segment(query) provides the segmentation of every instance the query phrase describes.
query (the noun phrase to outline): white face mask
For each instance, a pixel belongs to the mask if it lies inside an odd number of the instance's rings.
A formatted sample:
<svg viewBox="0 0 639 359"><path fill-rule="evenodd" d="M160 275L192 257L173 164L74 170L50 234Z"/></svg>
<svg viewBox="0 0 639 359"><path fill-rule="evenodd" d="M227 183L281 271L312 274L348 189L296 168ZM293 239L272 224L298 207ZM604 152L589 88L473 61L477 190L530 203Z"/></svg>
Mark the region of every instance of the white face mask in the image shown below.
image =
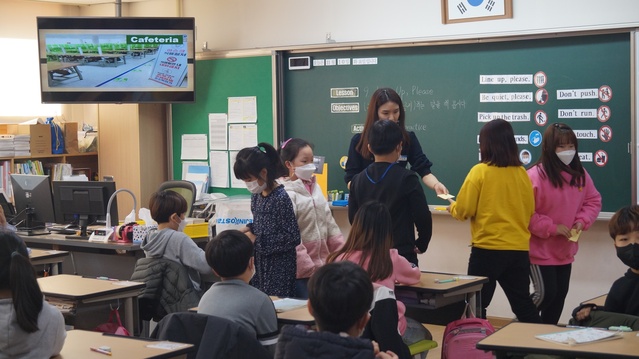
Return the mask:
<svg viewBox="0 0 639 359"><path fill-rule="evenodd" d="M266 187L266 182L261 185L259 185L258 180L253 180L255 181L249 181L245 182L247 188L250 192L254 194L261 193Z"/></svg>
<svg viewBox="0 0 639 359"><path fill-rule="evenodd" d="M313 175L314 171L316 170L316 166L313 164L307 164L299 167L295 167L294 171L296 176L304 180L310 180Z"/></svg>
<svg viewBox="0 0 639 359"><path fill-rule="evenodd" d="M561 161L562 162L566 165L568 165L571 163L575 156L576 152L575 150L567 150L565 151L557 152L556 154Z"/></svg>
<svg viewBox="0 0 639 359"><path fill-rule="evenodd" d="M181 221L178 225L178 227L177 231L180 232L184 232L184 230L186 226L187 222L185 219L181 219Z"/></svg>

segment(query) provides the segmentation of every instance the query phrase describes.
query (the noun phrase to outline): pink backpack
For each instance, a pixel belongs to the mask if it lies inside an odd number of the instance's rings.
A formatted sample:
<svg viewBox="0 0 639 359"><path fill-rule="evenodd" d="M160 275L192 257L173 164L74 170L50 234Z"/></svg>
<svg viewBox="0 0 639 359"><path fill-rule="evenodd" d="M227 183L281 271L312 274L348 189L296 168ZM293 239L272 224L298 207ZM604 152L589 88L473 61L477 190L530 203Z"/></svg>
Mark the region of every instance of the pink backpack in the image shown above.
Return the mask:
<svg viewBox="0 0 639 359"><path fill-rule="evenodd" d="M462 358L485 359L492 359L494 355L489 351L484 351L476 348L476 343L495 332L494 328L487 319L476 318L468 303L461 319L449 323L446 327L443 335L441 357L443 359L458 359ZM466 313L469 313L468 318Z"/></svg>

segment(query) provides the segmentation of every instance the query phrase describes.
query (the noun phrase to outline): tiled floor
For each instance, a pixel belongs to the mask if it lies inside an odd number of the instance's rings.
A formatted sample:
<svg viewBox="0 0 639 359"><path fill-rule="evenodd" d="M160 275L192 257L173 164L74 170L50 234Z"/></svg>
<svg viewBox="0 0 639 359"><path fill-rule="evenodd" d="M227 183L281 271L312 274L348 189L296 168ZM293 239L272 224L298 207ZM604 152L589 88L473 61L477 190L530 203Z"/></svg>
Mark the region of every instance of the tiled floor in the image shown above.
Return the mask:
<svg viewBox="0 0 639 359"><path fill-rule="evenodd" d="M443 335L446 326L435 325L429 324L423 324L432 334L433 338L438 344L437 348L432 349L428 352L427 359L437 359L441 357L441 347Z"/></svg>

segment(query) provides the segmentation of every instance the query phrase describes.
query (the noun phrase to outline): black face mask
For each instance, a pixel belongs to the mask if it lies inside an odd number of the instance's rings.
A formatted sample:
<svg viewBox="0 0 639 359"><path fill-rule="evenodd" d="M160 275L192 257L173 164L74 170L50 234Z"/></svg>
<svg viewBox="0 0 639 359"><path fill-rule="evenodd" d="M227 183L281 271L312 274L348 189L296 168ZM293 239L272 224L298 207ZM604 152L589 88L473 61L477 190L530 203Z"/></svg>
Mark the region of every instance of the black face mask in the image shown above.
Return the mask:
<svg viewBox="0 0 639 359"><path fill-rule="evenodd" d="M617 256L624 264L633 269L639 270L639 244L634 243L623 247L616 247Z"/></svg>

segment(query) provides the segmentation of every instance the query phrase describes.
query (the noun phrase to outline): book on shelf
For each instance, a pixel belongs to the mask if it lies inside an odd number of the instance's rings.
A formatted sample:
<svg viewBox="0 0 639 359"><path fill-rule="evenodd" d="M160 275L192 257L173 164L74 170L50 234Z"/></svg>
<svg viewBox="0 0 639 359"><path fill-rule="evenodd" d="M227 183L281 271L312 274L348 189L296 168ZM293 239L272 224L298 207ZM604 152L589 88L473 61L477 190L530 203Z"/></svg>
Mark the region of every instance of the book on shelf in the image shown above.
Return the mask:
<svg viewBox="0 0 639 359"><path fill-rule="evenodd" d="M12 203L12 187L10 177L11 170L11 166L10 161L6 160L4 161L0 161L0 187L4 192L8 201Z"/></svg>
<svg viewBox="0 0 639 359"><path fill-rule="evenodd" d="M71 175L73 171L72 165L67 163L55 163L52 167L52 174L51 179L57 181L64 180L65 177L71 176Z"/></svg>
<svg viewBox="0 0 639 359"><path fill-rule="evenodd" d="M21 174L45 175L44 168L42 162L38 160L27 160L27 161L14 164L14 169L13 173Z"/></svg>

